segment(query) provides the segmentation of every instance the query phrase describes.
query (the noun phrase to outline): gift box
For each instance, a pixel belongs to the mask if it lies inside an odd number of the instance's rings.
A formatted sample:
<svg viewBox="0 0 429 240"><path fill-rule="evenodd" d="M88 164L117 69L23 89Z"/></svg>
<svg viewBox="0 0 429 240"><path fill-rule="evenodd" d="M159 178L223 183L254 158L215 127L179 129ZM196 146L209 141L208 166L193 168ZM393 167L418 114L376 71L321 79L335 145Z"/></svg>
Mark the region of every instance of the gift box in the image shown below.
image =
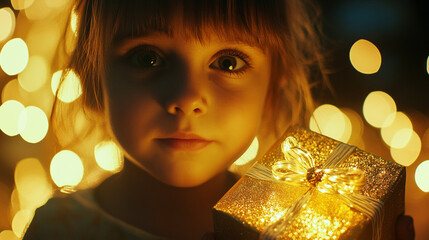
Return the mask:
<svg viewBox="0 0 429 240"><path fill-rule="evenodd" d="M395 162L378 157L372 154L303 128L296 126L287 130L283 136L220 200L213 208L214 227L216 239L320 239L381 239L386 240L395 239L395 222L398 216L404 212L405 176L405 168Z"/></svg>

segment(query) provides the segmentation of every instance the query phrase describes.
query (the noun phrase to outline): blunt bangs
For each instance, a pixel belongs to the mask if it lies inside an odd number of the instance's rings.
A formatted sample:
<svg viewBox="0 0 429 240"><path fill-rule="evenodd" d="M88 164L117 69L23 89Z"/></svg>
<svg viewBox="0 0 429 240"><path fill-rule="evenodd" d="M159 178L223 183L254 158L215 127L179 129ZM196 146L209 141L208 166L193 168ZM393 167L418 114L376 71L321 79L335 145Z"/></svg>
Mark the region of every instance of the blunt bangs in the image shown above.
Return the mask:
<svg viewBox="0 0 429 240"><path fill-rule="evenodd" d="M143 36L155 32L161 32L173 37L177 34L192 39L197 39L203 43L207 35L215 33L222 40L229 40L241 42L260 47L261 49L276 48L281 42L280 38L287 30L284 1L259 1L239 0L235 1L191 0L153 0L149 1L135 0L121 1L115 0L113 1L104 1L106 10L102 11L103 18L99 24L105 24L105 40L112 42L123 38Z"/></svg>

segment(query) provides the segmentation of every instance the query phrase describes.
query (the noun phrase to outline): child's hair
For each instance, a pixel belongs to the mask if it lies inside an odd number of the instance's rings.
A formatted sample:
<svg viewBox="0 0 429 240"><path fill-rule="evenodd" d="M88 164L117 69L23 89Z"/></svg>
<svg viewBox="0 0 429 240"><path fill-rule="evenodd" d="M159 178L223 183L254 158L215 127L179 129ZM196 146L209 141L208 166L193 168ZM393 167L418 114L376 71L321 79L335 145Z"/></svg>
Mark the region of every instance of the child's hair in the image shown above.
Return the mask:
<svg viewBox="0 0 429 240"><path fill-rule="evenodd" d="M81 102L86 112L103 112L103 92L101 86L101 80L105 71L105 54L113 42L123 37L139 36L158 31L173 36L177 34L204 42L207 34L216 34L221 39L235 40L259 47L272 54L271 80L265 110L265 118L263 123L267 127L274 127L278 135L290 124L306 124L313 109L313 102L311 94L311 85L317 81L310 81L313 72L321 73L318 77L323 76L323 64L320 44L318 36L317 8L313 8L313 3L302 0L170 0L108 0L78 0L75 9L79 17L78 29L75 49L70 58L69 69L73 70L80 78L83 92Z"/></svg>

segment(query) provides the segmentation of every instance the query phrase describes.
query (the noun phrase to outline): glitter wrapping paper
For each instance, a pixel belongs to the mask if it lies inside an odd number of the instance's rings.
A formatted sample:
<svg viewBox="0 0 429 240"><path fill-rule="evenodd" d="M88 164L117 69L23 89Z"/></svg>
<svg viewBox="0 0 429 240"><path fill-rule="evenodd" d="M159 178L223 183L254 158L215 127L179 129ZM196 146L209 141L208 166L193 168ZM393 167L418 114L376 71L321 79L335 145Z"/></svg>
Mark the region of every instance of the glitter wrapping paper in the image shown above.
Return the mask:
<svg viewBox="0 0 429 240"><path fill-rule="evenodd" d="M260 234L266 227L279 219L283 211L295 202L307 191L308 187L290 185L285 183L260 180L244 175L213 208L214 224L216 239L243 239L250 240L259 238ZM316 191L310 201L296 219L292 221L287 230L281 233L278 239L291 239L295 240L304 239L371 239L373 230L370 219L360 212L346 205L336 195L320 193ZM383 219L381 225L381 240L394 240L395 223L398 216L404 211L405 177L405 168L400 165L356 148L352 154L341 163L339 167L356 168L360 169L364 172L366 181L364 186L357 193L379 200L383 204L382 211ZM288 135L296 138L300 146L311 154L315 162L319 167L323 163L340 142L301 127L291 127L282 138L257 162L269 168L276 162L285 158L281 149L281 144Z"/></svg>

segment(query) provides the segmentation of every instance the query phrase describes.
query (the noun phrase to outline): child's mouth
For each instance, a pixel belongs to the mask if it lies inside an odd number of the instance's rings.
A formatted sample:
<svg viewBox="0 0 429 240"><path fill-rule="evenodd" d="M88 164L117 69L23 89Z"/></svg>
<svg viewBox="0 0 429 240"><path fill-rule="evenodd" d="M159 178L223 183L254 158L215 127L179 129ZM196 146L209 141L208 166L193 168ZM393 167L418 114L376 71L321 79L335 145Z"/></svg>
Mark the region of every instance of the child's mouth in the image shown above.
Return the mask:
<svg viewBox="0 0 429 240"><path fill-rule="evenodd" d="M197 135L193 134L178 133L174 133L174 134L167 136L169 137L161 138L157 138L156 140L162 145L168 148L173 150L184 151L196 151L204 148L211 143L213 142L209 140L207 140Z"/></svg>

